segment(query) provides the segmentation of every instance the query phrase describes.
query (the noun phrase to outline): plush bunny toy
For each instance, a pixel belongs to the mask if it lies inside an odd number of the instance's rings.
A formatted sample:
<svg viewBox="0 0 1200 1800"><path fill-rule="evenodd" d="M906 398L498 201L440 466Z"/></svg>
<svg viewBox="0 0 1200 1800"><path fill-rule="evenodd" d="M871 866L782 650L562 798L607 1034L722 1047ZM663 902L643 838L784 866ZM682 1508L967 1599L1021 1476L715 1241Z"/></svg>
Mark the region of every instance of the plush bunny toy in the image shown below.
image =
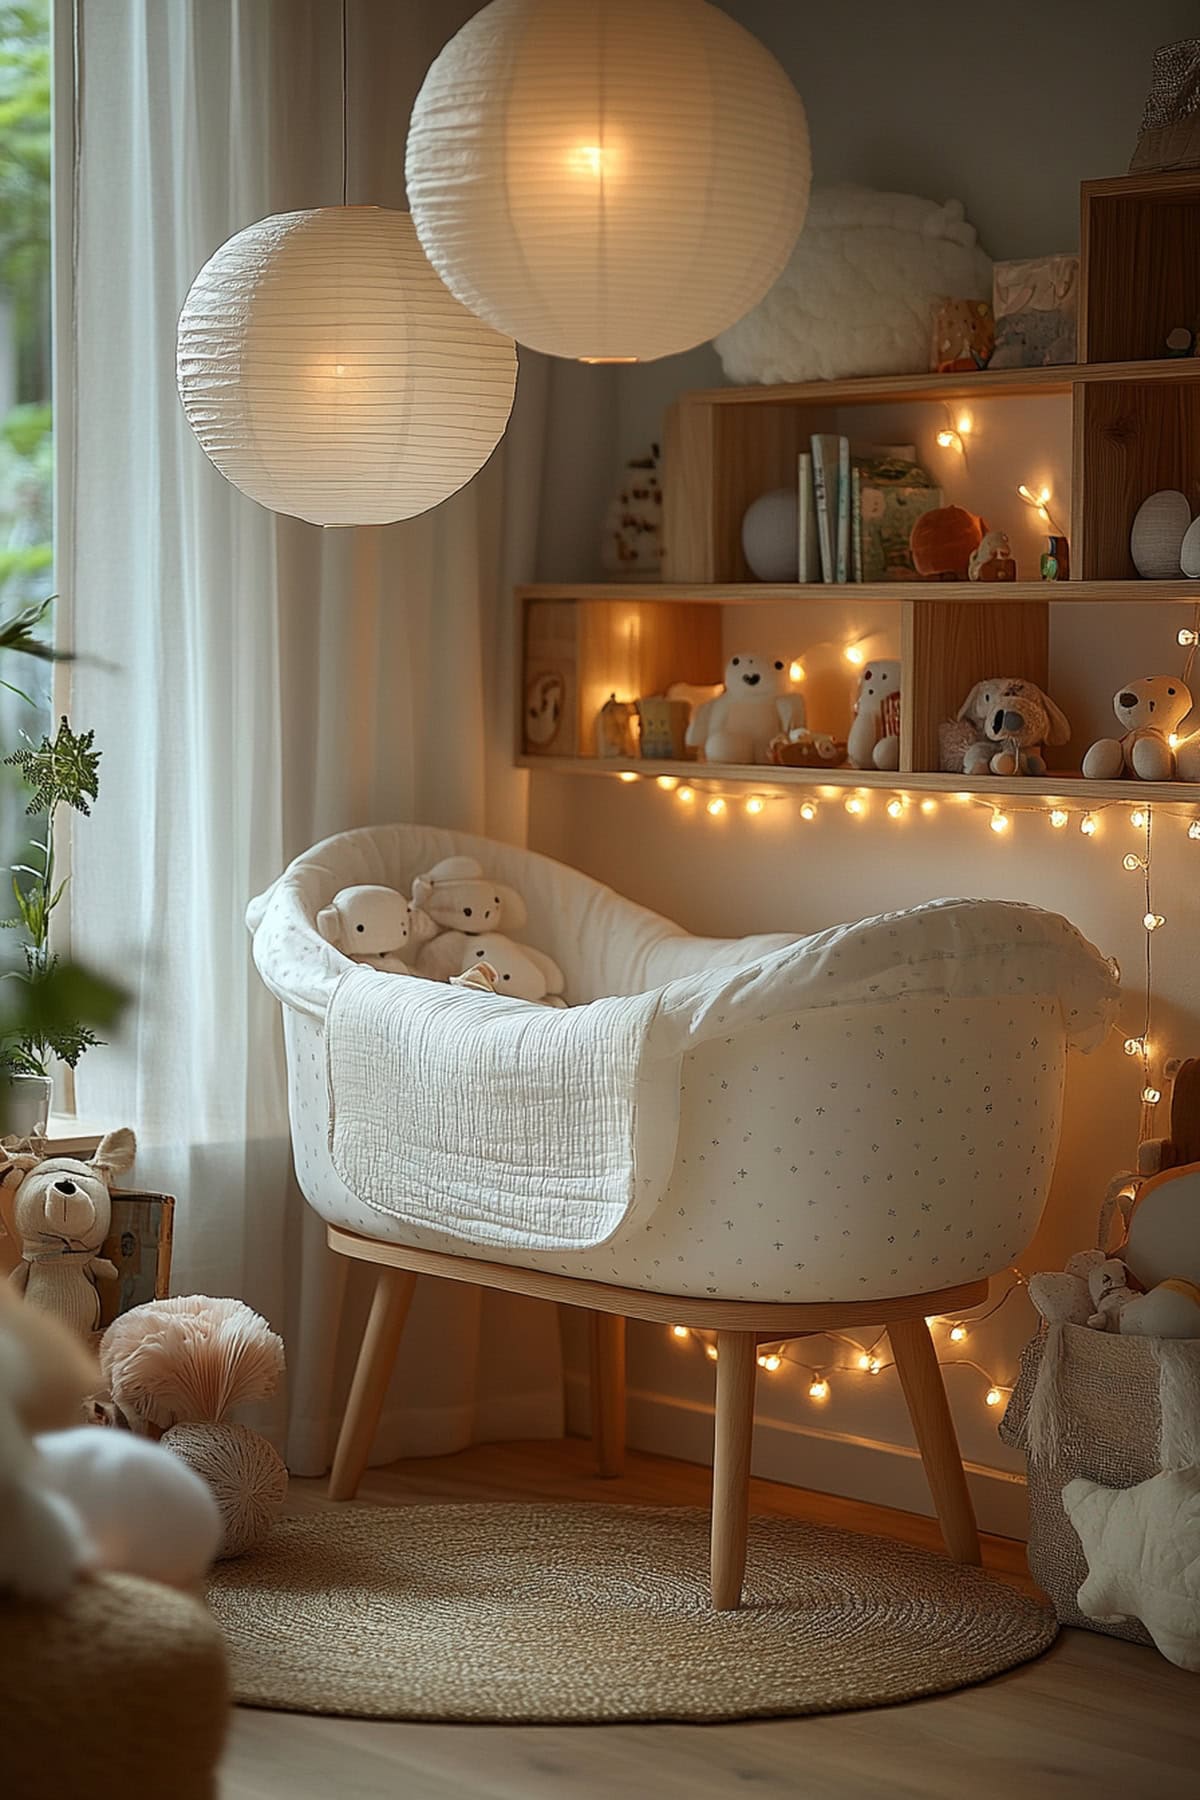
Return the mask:
<svg viewBox="0 0 1200 1800"><path fill-rule="evenodd" d="M0 1202L5 1228L21 1247L21 1260L9 1278L14 1288L25 1295L27 1304L52 1314L83 1336L98 1328L101 1307L95 1280L117 1278L117 1269L98 1253L109 1230L111 1215L109 1188L113 1177L131 1167L137 1147L133 1132L125 1128L106 1134L89 1163L61 1156L42 1160L34 1153L12 1153L0 1168Z"/></svg>
<svg viewBox="0 0 1200 1800"><path fill-rule="evenodd" d="M1020 679L994 678L975 684L958 712L958 721L973 729L976 736L964 746L961 767L965 774L1036 775L1046 773L1043 745L1063 745L1070 739L1070 724L1055 703L1034 683Z"/></svg>
<svg viewBox="0 0 1200 1800"><path fill-rule="evenodd" d="M477 964L491 969L494 976L493 991L509 997L556 1007L567 1005L562 995L564 980L563 972L552 958L531 946L517 943L500 933L486 933L472 936L459 932L446 932L424 948L419 961L419 972L441 981L460 977Z"/></svg>
<svg viewBox="0 0 1200 1800"><path fill-rule="evenodd" d="M1181 747L1177 771L1177 755L1169 740L1192 708L1192 694L1180 678L1172 676L1153 676L1131 681L1114 696L1113 709L1125 732L1121 739L1103 738L1094 743L1083 756L1082 773L1086 779L1110 780L1119 778L1127 771L1139 779L1151 781L1171 780L1179 773L1192 780L1200 770L1195 767L1195 752L1190 744Z"/></svg>
<svg viewBox="0 0 1200 1800"><path fill-rule="evenodd" d="M384 886L358 885L339 890L331 904L318 912L316 926L322 937L349 958L388 973L413 974L408 957L436 933L436 926L398 891Z"/></svg>
<svg viewBox="0 0 1200 1800"><path fill-rule="evenodd" d="M874 659L861 673L848 740L847 753L849 764L856 769L895 770L899 769L901 685L901 664L896 659Z"/></svg>
<svg viewBox="0 0 1200 1800"><path fill-rule="evenodd" d="M452 855L413 882L412 905L442 931L456 931L472 935L521 928L526 922L526 908L521 896L512 888L484 876L481 866L474 858Z"/></svg>

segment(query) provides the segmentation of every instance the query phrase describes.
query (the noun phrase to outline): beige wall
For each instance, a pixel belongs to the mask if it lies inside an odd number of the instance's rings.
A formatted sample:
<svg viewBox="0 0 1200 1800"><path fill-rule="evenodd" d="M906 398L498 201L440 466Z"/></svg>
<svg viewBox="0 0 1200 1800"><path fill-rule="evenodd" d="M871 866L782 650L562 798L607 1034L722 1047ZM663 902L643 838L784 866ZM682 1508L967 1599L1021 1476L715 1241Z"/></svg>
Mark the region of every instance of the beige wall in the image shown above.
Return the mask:
<svg viewBox="0 0 1200 1800"><path fill-rule="evenodd" d="M1194 8L1184 0L1080 0L989 15L939 1L907 10L870 0L845 8L744 1L728 6L784 60L808 105L818 181L845 180L963 199L987 249L998 257L1076 248L1078 181L1123 171L1135 138L1154 46L1195 28ZM536 775L530 781L530 842L700 931L806 930L947 894L1011 897L1062 911L1126 970L1128 1029L1140 1029L1139 969L1145 946L1139 883L1119 863L1137 841L1125 811L1106 813L1096 839L1051 830L1044 814L1017 817L1004 840L990 831L983 811L943 805L935 818L888 821L878 800L867 820L854 823L834 804L806 827L789 801L758 819L692 817L652 786ZM646 368L617 372L555 366L540 564L543 579L597 576L598 523L622 459L659 433L662 409L679 391L720 380L719 364L708 348ZM816 1409L796 1368L761 1379L758 1465L764 1474L924 1507L894 1375L832 1374L833 1396ZM1102 1054L1072 1064L1063 1146L1049 1215L1029 1267L1052 1265L1088 1238L1106 1180L1133 1155L1138 1115L1136 1073L1115 1040ZM1170 609L1089 608L1055 621L1053 687L1075 717L1080 745L1102 727L1112 689L1130 675L1179 666ZM1176 1053L1200 1048L1200 991L1191 950L1200 886L1200 844L1186 839L1186 822L1163 816L1157 825L1156 902L1169 924L1156 938L1158 1036ZM673 1345L663 1331L634 1327L631 1354L634 1441L698 1458L706 1455L711 1369L698 1352ZM1004 1473L1021 1465L998 1445L980 1377L962 1368L948 1378L966 1455L982 1469L975 1483L986 1520L1001 1528L1019 1525L1019 1494ZM1009 1383L1032 1317L1022 1294L961 1348ZM793 633L789 656L805 648L797 615L756 622L755 630ZM1062 436L1052 419L1036 441L1053 449Z"/></svg>

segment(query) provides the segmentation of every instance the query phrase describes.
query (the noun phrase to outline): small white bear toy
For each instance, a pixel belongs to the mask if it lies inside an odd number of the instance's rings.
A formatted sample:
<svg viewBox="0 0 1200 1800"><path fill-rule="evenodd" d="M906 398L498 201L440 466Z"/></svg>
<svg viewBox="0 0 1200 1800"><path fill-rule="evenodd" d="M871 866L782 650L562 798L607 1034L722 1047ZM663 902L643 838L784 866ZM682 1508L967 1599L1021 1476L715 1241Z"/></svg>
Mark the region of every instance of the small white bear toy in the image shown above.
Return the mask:
<svg viewBox="0 0 1200 1800"><path fill-rule="evenodd" d="M898 660L873 659L862 673L854 706L854 716L847 741L847 760L856 769L895 770L899 769L901 681L901 666Z"/></svg>
<svg viewBox="0 0 1200 1800"><path fill-rule="evenodd" d="M1101 738L1086 751L1081 770L1086 779L1115 780L1127 771L1143 781L1172 780L1177 773L1190 780L1200 777L1200 745L1190 742L1179 747L1178 755L1170 740L1192 708L1192 693L1179 677L1160 675L1131 680L1113 698L1114 711L1125 732L1121 738Z"/></svg>
<svg viewBox="0 0 1200 1800"><path fill-rule="evenodd" d="M474 934L519 929L526 923L526 908L521 896L511 887L484 876L481 866L475 859L465 856L453 856L443 860L415 880L412 891L412 904L440 929Z"/></svg>
<svg viewBox="0 0 1200 1800"><path fill-rule="evenodd" d="M434 935L435 926L398 891L385 886L357 885L340 890L330 905L319 910L315 925L323 938L351 959L389 973L406 975L414 972L409 959L421 943Z"/></svg>
<svg viewBox="0 0 1200 1800"><path fill-rule="evenodd" d="M552 957L530 946L518 943L499 933L486 933L472 936L459 932L445 932L424 949L419 962L419 972L439 980L447 980L463 975L474 965L482 965L491 969L494 976L493 991L508 997L555 1007L567 1005L562 995L564 974Z"/></svg>
<svg viewBox="0 0 1200 1800"><path fill-rule="evenodd" d="M780 732L807 723L803 697L789 691L785 662L741 653L732 657L726 666L724 692L698 706L692 714L685 737L687 746L702 749L707 762L748 765L769 763L769 745Z"/></svg>
<svg viewBox="0 0 1200 1800"><path fill-rule="evenodd" d="M62 1156L42 1160L32 1153L10 1154L0 1166L0 1204L6 1229L21 1247L21 1259L9 1278L13 1288L33 1307L51 1314L84 1337L99 1326L101 1304L96 1279L116 1280L117 1269L99 1253L111 1225L110 1182L133 1164L136 1147L133 1131L122 1129L105 1135L89 1163Z"/></svg>

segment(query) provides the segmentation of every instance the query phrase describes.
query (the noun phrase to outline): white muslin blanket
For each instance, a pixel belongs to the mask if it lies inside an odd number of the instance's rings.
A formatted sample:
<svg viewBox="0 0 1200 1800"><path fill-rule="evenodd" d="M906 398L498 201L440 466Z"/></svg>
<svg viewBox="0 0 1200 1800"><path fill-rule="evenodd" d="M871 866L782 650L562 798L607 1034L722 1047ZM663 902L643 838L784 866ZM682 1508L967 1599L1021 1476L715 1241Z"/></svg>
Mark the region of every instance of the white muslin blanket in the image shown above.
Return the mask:
<svg viewBox="0 0 1200 1800"><path fill-rule="evenodd" d="M562 1012L354 966L342 975L329 1002L326 1024L331 1156L346 1186L369 1205L477 1244L577 1250L601 1244L657 1200L671 1170L682 1060L688 1052L718 1034L729 1038L781 1013L802 1017L813 1009L873 1004L916 993L960 997L1013 994L1057 999L1068 1041L1086 1050L1102 1040L1114 1017L1117 987L1110 965L1065 919L1036 909L1006 902L948 900L823 932L731 964L702 968L648 992L604 998Z"/></svg>

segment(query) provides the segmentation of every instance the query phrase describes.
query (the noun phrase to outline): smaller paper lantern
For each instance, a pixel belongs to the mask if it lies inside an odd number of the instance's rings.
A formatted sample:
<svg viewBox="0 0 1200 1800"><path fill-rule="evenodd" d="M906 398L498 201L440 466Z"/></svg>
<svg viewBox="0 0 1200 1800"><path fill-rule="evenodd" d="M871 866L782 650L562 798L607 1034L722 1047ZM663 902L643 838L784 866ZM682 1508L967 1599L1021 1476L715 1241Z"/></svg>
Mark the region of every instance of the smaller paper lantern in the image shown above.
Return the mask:
<svg viewBox="0 0 1200 1800"><path fill-rule="evenodd" d="M471 314L444 286L421 249L409 214L370 206L346 206L295 212L262 219L227 241L198 273L178 322L177 379L185 414L207 456L230 482L265 507L325 526L387 524L426 512L465 485L487 461L506 428L515 390L516 358L514 342Z"/></svg>

